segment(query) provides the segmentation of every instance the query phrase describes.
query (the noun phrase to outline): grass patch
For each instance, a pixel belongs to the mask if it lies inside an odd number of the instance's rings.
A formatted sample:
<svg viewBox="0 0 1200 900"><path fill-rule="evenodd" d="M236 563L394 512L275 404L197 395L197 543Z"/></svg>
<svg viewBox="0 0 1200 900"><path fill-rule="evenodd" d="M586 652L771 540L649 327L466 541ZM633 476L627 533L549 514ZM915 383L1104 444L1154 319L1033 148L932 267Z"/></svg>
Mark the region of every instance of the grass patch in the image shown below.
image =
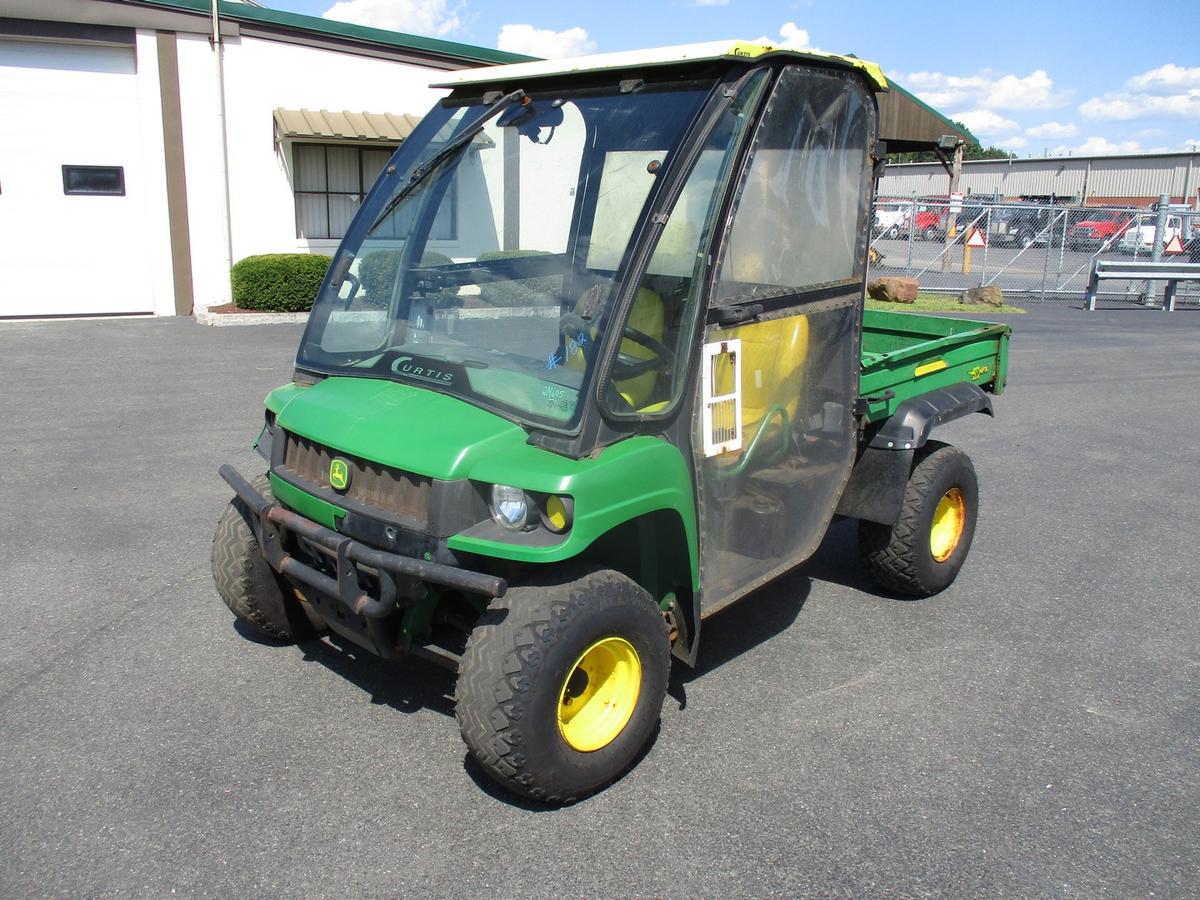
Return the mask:
<svg viewBox="0 0 1200 900"><path fill-rule="evenodd" d="M951 312L984 315L1009 314L1023 314L1027 311L1022 308L1006 304L996 307L985 305L969 305L960 303L957 296L944 294L920 293L914 303L909 304L882 302L866 297L866 309L894 312Z"/></svg>

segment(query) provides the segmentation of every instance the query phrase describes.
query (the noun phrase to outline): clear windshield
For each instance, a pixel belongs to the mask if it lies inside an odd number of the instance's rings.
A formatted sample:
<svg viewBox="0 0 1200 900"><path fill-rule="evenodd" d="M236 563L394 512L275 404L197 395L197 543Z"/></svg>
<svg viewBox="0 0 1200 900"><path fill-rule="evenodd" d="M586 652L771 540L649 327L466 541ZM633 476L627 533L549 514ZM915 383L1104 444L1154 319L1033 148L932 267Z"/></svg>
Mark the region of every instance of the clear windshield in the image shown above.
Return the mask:
<svg viewBox="0 0 1200 900"><path fill-rule="evenodd" d="M603 340L616 279L656 181L706 98L710 84L665 88L539 96L507 106L457 151L449 153L422 177L420 167L486 112L487 106L436 107L369 196L338 252L331 281L316 302L298 357L298 365L319 372L401 380L451 393L532 424L569 429L577 420L598 346Z"/></svg>

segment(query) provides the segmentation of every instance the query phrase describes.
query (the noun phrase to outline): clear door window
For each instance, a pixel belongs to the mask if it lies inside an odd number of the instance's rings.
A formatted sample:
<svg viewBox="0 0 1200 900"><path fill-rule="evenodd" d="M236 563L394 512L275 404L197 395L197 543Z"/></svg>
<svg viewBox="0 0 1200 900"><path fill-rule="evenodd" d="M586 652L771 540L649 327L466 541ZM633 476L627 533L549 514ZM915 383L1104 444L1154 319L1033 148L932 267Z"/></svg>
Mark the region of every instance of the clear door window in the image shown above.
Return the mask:
<svg viewBox="0 0 1200 900"><path fill-rule="evenodd" d="M753 161L744 176L738 212L725 239L715 304L728 305L793 294L807 288L858 280L862 275L868 194L862 189L868 177L866 165L873 107L867 91L839 75L791 66L782 73L767 114L755 136Z"/></svg>
<svg viewBox="0 0 1200 900"><path fill-rule="evenodd" d="M617 416L667 413L681 396L687 373L708 250L713 236L726 182L746 125L768 78L766 69L753 75L710 135L669 214L624 325L623 338L605 393L606 407ZM628 183L646 182L645 194L659 170L654 158L641 155L629 165Z"/></svg>

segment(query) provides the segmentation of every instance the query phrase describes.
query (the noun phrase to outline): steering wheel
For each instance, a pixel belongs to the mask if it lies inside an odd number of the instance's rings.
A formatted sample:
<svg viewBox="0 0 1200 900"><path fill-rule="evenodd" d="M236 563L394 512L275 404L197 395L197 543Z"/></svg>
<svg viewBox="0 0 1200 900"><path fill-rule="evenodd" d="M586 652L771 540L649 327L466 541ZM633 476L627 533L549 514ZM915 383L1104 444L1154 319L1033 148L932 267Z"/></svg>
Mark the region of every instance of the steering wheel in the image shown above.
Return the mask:
<svg viewBox="0 0 1200 900"><path fill-rule="evenodd" d="M623 330L623 337L630 340L652 352L654 356L644 359L626 353L618 352L613 368L613 376L620 380L627 380L654 371L671 368L675 363L675 353L662 342L627 324ZM580 335L587 335L587 323L579 314L569 313L562 316L560 320L560 333L568 339L579 340Z"/></svg>
<svg viewBox="0 0 1200 900"><path fill-rule="evenodd" d="M644 359L622 352L618 352L613 368L613 377L622 380L630 379L654 371L669 369L675 365L675 353L660 341L626 324L623 330L623 336L650 351L654 356Z"/></svg>

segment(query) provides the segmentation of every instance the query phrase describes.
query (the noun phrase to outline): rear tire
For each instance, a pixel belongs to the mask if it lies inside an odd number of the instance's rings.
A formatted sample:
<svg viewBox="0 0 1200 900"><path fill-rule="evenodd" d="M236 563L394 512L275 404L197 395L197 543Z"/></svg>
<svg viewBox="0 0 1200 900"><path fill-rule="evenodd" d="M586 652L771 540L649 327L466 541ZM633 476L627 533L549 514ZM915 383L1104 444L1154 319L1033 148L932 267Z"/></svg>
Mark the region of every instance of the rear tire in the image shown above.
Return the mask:
<svg viewBox="0 0 1200 900"><path fill-rule="evenodd" d="M308 618L287 581L275 573L261 553L250 523L251 511L241 499L235 496L226 508L218 523L212 545L212 571L217 590L222 599L238 619L263 636L282 641L297 641L316 637L317 631ZM273 497L268 476L264 474L254 479L251 484L261 494L269 499Z"/></svg>
<svg viewBox="0 0 1200 900"><path fill-rule="evenodd" d="M504 597L493 601L472 632L463 656L456 692L456 713L464 743L488 775L508 790L548 803L569 803L612 782L637 759L656 729L669 676L670 652L666 623L650 596L632 580L610 569L587 572L569 581L512 587Z"/></svg>
<svg viewBox="0 0 1200 900"><path fill-rule="evenodd" d="M972 541L978 515L978 483L970 458L961 450L940 442L930 441L922 448L908 480L900 516L895 524L890 526L864 520L859 522L859 546L862 559L871 576L881 587L900 594L923 597L938 593L954 581L966 558Z"/></svg>

